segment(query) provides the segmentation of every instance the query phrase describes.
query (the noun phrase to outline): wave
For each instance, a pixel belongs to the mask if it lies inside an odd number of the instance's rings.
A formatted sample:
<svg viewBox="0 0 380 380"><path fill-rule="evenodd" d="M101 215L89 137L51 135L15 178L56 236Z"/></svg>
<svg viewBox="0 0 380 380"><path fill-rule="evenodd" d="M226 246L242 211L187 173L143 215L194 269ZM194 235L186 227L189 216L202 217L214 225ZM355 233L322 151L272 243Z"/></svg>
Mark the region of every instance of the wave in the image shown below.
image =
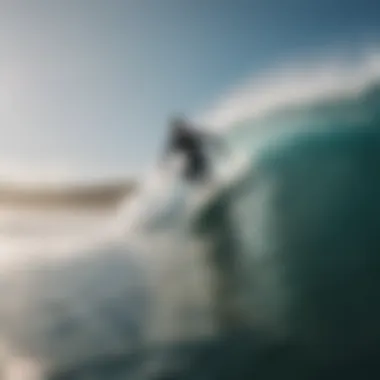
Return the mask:
<svg viewBox="0 0 380 380"><path fill-rule="evenodd" d="M166 176L159 172L148 178L133 204L123 205L116 218L118 234L81 244L63 259L28 262L27 270L16 268L2 276L0 286L3 295L0 310L0 342L5 352L43 364L48 379L81 379L94 375L102 379L119 378L153 379L157 376L170 376L174 379L258 378L264 380L297 375L299 379L328 378L357 375L369 368L378 371L374 357L378 357L380 345L378 322L380 315L378 270L379 266L380 182L378 172L380 156L380 88L377 82L377 60L370 58L372 63L357 71L365 80L352 81L336 90L329 80L337 76L346 80L351 74L336 72L325 80L326 89L316 91L317 97L304 95L302 88L310 90L309 73L297 79L305 85L292 87L296 101L267 102L263 113L252 111L261 95L224 104L223 111L213 112L214 121L226 120L226 137L234 150L249 158L249 166L226 188L218 186L197 209L183 207L192 199L199 199L205 189L182 186L174 169ZM289 97L283 86L277 99ZM222 169L227 162L219 162Z"/></svg>

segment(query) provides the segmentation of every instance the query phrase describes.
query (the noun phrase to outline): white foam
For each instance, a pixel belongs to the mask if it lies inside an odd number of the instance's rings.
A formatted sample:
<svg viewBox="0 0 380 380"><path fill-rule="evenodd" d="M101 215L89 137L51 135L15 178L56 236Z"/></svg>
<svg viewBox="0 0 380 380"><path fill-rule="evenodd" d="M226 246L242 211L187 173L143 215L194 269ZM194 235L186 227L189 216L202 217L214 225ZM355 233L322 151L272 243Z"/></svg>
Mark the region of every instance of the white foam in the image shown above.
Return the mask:
<svg viewBox="0 0 380 380"><path fill-rule="evenodd" d="M260 74L256 73L228 91L205 113L199 117L199 121L215 130L227 130L232 126L240 121L260 117L281 107L307 103L323 99L350 96L354 96L370 84L380 79L380 53L377 47L365 48L354 60L341 52L337 54L324 54L319 58L292 60L286 64L266 70Z"/></svg>

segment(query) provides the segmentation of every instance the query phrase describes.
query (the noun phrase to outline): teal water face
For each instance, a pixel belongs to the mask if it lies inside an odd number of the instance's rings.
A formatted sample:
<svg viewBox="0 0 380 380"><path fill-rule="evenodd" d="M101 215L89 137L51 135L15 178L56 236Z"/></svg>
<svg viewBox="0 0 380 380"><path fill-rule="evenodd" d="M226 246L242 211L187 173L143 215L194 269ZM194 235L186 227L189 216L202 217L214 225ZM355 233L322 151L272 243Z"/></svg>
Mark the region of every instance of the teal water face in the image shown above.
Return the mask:
<svg viewBox="0 0 380 380"><path fill-rule="evenodd" d="M380 157L380 132L375 124L344 130L298 135L274 148L256 164L255 180L247 197L239 201L237 207L240 218L240 240L244 246L244 254L249 265L245 267L250 281L252 306L259 310L265 317L262 323L273 323L273 330L279 329L293 338L306 344L342 353L356 349L380 338L380 331L376 322L380 314L380 281L377 273L380 262L380 238L377 232L380 225L380 178L377 167Z"/></svg>
<svg viewBox="0 0 380 380"><path fill-rule="evenodd" d="M375 87L357 97L311 107L299 117L299 123L292 128L283 130L270 140L264 138L258 143L257 121L253 122L251 132L247 124L243 135L250 136L257 145L257 152L244 181L236 186L234 194L215 200L214 207L203 214L202 227L207 230L208 223L221 239L234 239L234 253L239 268L237 296L240 300L240 310L251 329L264 333L269 341L290 342L301 349L314 364L309 366L316 372L321 362L328 370L323 376L352 372L358 375L367 368L373 371L376 363L373 358L380 354L380 329L377 322L380 316L380 234L380 177L378 167L380 160L380 125L378 116L379 90ZM221 215L227 204L234 221L232 229ZM224 249L215 245L214 256L225 253ZM283 124L289 121L284 115ZM268 373L261 378L271 378ZM227 268L223 275L228 276ZM350 115L359 115L356 119Z"/></svg>

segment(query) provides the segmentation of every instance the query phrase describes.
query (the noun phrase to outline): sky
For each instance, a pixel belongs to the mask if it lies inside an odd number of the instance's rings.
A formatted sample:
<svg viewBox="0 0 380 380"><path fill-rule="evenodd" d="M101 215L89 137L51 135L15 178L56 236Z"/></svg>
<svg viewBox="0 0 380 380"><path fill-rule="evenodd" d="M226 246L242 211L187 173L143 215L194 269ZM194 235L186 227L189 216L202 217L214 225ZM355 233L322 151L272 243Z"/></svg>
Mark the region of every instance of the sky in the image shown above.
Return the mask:
<svg viewBox="0 0 380 380"><path fill-rule="evenodd" d="M6 0L0 0L0 181L58 181L136 176L152 164L159 154L165 139L167 121L171 114L180 112L195 118L219 102L224 105L231 88L249 78L300 54L340 47L350 50L364 43L377 41L380 33L380 4L372 0L276 0Z"/></svg>

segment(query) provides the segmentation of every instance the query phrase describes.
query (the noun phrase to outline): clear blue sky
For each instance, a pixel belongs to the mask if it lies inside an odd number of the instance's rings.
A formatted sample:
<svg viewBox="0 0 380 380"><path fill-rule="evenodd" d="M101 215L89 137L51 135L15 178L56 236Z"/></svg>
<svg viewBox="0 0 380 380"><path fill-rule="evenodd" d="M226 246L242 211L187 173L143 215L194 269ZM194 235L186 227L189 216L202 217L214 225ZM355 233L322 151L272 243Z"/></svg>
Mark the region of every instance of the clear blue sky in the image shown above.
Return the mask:
<svg viewBox="0 0 380 380"><path fill-rule="evenodd" d="M202 112L230 87L252 73L299 53L341 44L352 45L377 37L380 31L380 4L373 0L246 0L1 0L0 5L0 179L22 176L45 175L92 175L97 172L106 176L135 173L154 160L162 143L167 119L171 112L183 111L192 116Z"/></svg>

